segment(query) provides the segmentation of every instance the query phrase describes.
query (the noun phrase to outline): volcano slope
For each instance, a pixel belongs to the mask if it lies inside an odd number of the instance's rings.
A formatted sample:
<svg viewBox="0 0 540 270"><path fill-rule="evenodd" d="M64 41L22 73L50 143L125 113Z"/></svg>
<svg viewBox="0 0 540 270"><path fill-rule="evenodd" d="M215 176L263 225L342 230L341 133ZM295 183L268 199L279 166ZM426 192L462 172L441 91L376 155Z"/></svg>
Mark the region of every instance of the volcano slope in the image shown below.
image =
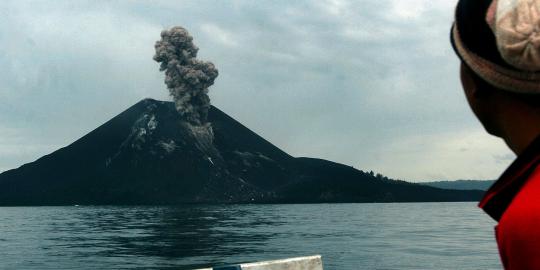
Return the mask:
<svg viewBox="0 0 540 270"><path fill-rule="evenodd" d="M273 145L215 107L210 108L209 117L210 126L192 126L176 112L173 102L144 99L73 143L35 161L0 174L0 205L133 205L199 203L304 203L337 202L414 202L437 201L476 201L482 196L483 191L464 191L448 190L387 179L340 164L320 159L293 157Z"/></svg>

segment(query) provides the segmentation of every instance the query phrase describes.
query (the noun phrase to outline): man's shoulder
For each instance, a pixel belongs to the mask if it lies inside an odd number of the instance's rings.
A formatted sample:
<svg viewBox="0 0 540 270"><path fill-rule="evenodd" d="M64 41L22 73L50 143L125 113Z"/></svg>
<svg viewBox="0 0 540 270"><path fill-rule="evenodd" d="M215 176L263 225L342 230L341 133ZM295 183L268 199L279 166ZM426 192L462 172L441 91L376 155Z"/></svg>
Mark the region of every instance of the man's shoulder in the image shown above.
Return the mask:
<svg viewBox="0 0 540 270"><path fill-rule="evenodd" d="M497 240L502 260L506 269L540 269L540 258L537 251L540 250L540 168L538 165L533 172L529 175L527 180L521 189L516 195L502 216L497 227Z"/></svg>
<svg viewBox="0 0 540 270"><path fill-rule="evenodd" d="M537 165L533 172L528 176L526 181L520 190L516 195L501 218L499 224L502 227L514 227L512 230L517 229L516 227L521 227L522 229L516 231L520 232L524 232L523 227L537 226L536 231L540 232L540 166Z"/></svg>
<svg viewBox="0 0 540 270"><path fill-rule="evenodd" d="M537 164L527 178L523 186L516 196L516 197L512 203L513 205L514 201L519 204L528 204L534 202L540 202L540 197L538 192L540 192L540 164ZM532 206L534 205L529 205Z"/></svg>

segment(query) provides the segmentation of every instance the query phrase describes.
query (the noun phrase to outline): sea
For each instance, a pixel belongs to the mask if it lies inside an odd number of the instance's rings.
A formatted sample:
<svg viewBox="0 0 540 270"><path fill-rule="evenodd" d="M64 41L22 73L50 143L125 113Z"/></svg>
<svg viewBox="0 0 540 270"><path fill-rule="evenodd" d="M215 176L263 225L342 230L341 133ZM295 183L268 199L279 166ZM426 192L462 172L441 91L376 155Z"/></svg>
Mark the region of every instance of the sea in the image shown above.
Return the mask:
<svg viewBox="0 0 540 270"><path fill-rule="evenodd" d="M129 206L8 207L0 207L0 269L189 269L321 254L324 270L389 269L502 269L494 237L494 222L473 203L407 203L231 205Z"/></svg>

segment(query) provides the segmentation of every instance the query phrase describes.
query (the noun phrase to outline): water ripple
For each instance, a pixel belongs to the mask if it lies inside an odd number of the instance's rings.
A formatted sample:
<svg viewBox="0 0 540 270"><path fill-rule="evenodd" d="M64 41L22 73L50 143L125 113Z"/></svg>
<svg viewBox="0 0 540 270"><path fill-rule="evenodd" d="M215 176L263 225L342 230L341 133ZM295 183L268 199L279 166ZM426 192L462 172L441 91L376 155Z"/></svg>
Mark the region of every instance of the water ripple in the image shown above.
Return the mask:
<svg viewBox="0 0 540 270"><path fill-rule="evenodd" d="M12 207L0 208L0 230L2 234L0 241L1 269L89 269L104 268L127 269L190 269L205 266L318 254L322 254L326 270L367 269L501 269L493 236L493 222L477 209L473 203L420 203L416 204L335 204L301 205L218 205L159 207Z"/></svg>

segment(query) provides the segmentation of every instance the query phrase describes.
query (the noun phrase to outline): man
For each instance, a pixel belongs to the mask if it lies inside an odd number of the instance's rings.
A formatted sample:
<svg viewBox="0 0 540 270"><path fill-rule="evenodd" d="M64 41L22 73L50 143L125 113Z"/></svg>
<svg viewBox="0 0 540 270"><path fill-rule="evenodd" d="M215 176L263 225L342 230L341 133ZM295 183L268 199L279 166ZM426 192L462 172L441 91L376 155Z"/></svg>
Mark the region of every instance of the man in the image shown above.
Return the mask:
<svg viewBox="0 0 540 270"><path fill-rule="evenodd" d="M540 0L460 0L456 9L455 21L451 31L452 44L461 61L461 80L464 91L471 108L488 133L502 138L518 157L495 184L488 190L479 205L488 214L498 222L495 232L502 262L505 269L540 269Z"/></svg>

